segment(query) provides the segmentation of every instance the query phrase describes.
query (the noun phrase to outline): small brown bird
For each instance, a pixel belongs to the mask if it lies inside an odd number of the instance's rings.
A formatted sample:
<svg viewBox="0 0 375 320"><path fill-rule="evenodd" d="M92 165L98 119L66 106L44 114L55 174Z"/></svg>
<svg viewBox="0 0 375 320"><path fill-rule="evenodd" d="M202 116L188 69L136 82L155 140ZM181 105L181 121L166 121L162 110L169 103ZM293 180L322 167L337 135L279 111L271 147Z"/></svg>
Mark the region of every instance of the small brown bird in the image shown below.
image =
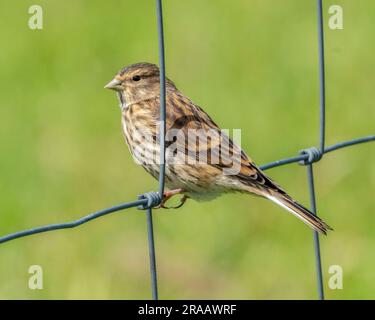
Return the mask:
<svg viewBox="0 0 375 320"><path fill-rule="evenodd" d="M232 141L214 122L207 113L179 91L171 80L166 79L166 138L166 171L165 178L166 185L170 190L165 192L164 199L161 207L165 207L165 202L177 193L182 195L180 207L189 197L198 200L211 199L228 192L242 192L264 197L276 203L294 215L316 231L326 234L330 227L306 208L294 200L283 190L262 172L237 144ZM139 163L154 177L158 179L159 171L159 147L158 128L160 117L159 109L160 101L159 69L156 65L148 63L138 63L123 68L116 75L105 87L116 91L119 100L122 113L122 124L124 136L130 150L135 160ZM205 135L207 139L199 139Z"/></svg>

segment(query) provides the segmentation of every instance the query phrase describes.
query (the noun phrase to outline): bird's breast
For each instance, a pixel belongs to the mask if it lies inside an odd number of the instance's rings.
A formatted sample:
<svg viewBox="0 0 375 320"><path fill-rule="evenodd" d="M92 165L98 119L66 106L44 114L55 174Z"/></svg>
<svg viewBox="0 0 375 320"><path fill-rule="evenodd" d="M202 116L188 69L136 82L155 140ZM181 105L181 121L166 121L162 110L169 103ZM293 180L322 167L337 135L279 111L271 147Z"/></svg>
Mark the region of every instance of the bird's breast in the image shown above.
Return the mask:
<svg viewBox="0 0 375 320"><path fill-rule="evenodd" d="M148 110L136 104L134 104L123 110L122 115L122 127L124 136L129 149L137 163L143 165L158 163L159 155L159 145L157 137L158 128L157 127L157 122L152 113Z"/></svg>

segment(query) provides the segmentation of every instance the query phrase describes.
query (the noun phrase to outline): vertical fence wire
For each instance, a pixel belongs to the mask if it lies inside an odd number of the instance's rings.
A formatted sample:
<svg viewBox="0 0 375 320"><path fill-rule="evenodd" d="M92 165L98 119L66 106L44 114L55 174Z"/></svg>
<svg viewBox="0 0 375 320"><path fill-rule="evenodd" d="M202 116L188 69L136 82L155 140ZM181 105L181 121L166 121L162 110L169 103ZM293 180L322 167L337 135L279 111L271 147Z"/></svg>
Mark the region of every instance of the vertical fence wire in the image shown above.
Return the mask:
<svg viewBox="0 0 375 320"><path fill-rule="evenodd" d="M325 119L326 97L325 70L324 36L323 4L322 0L317 0L318 29L319 57L319 77L320 99L320 153L323 157L325 145ZM323 280L321 256L319 236L318 232L314 231L314 246L316 267L318 295L320 300L324 300L324 293ZM313 165L311 162L307 167L307 173L311 207L311 211L317 216L313 170Z"/></svg>
<svg viewBox="0 0 375 320"><path fill-rule="evenodd" d="M321 256L320 247L319 234L315 230L313 234L314 236L314 240L315 260L316 264L317 284L318 294L320 300L324 300L323 276L322 269ZM309 186L310 200L311 211L316 215L317 210L316 209L316 201L314 183L313 169L313 165L309 164L307 167L308 182Z"/></svg>
<svg viewBox="0 0 375 320"><path fill-rule="evenodd" d="M146 208L147 223L148 237L149 253L150 267L151 281L152 299L157 300L158 300L158 292L157 279L156 260L155 253L154 238L153 225L152 212L152 208Z"/></svg>
<svg viewBox="0 0 375 320"><path fill-rule="evenodd" d="M320 151L323 156L325 146L325 119L326 97L326 92L325 69L325 57L324 34L324 30L323 7L323 0L317 0L318 24L318 31L319 53L319 72L320 94Z"/></svg>
<svg viewBox="0 0 375 320"><path fill-rule="evenodd" d="M158 40L160 80L160 110L159 133L160 154L159 175L159 184L158 193L161 201L163 201L165 180L165 145L166 123L166 100L165 67L164 33L163 26L162 0L156 0L156 8L157 24ZM156 265L155 245L153 228L152 209L150 205L146 212L147 219L148 241L150 264L152 299L158 300L157 272Z"/></svg>
<svg viewBox="0 0 375 320"><path fill-rule="evenodd" d="M160 161L159 184L159 194L162 199L164 192L165 172L165 144L166 122L166 96L165 73L165 61L164 38L163 24L162 5L162 0L156 0L157 16L158 39L159 55L160 84L160 127L159 132L160 154Z"/></svg>

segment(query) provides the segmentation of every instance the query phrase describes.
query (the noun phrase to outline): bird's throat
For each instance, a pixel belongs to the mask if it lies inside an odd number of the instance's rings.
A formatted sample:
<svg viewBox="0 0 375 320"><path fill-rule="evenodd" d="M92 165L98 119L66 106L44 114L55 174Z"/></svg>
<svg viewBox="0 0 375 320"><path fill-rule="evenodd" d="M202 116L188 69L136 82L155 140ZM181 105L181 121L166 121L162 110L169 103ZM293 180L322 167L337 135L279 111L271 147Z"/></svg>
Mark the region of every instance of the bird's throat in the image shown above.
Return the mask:
<svg viewBox="0 0 375 320"><path fill-rule="evenodd" d="M120 104L120 109L122 110L126 108L127 107L125 98L123 93L121 92L117 92L117 94Z"/></svg>

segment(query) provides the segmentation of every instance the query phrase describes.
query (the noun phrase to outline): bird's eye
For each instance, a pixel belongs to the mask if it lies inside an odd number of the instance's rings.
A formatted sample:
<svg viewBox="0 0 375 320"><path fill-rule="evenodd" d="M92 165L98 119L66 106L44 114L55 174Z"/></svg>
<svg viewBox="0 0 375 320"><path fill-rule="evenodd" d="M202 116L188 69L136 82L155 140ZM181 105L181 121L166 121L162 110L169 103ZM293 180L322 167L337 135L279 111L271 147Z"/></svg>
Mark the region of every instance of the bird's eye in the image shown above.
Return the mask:
<svg viewBox="0 0 375 320"><path fill-rule="evenodd" d="M141 80L141 77L139 75L135 75L135 77L134 75L132 79L133 81L137 81Z"/></svg>

